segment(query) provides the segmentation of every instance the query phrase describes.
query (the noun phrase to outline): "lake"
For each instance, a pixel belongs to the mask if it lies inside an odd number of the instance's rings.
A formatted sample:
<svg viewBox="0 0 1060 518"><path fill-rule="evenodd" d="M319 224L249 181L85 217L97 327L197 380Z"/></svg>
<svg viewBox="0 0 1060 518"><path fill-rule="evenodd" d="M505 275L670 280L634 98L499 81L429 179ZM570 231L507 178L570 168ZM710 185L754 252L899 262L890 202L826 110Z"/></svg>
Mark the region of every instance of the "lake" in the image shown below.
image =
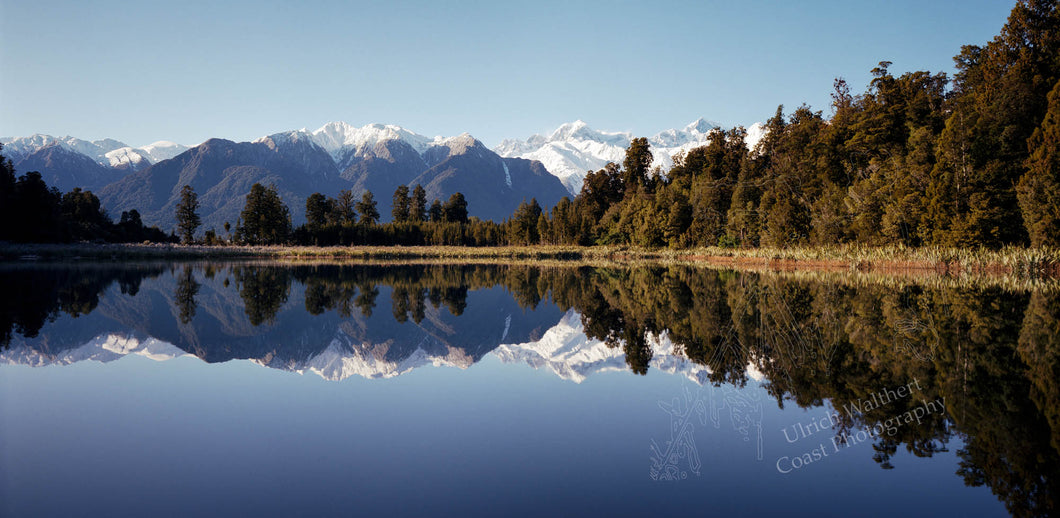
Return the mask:
<svg viewBox="0 0 1060 518"><path fill-rule="evenodd" d="M744 272L685 266L594 267L558 264L293 264L203 261L140 263L9 263L0 265L0 510L2 516L606 515L967 516L1054 515L1060 487L1060 294L1055 281L1016 282L926 277L919 279L850 273Z"/></svg>

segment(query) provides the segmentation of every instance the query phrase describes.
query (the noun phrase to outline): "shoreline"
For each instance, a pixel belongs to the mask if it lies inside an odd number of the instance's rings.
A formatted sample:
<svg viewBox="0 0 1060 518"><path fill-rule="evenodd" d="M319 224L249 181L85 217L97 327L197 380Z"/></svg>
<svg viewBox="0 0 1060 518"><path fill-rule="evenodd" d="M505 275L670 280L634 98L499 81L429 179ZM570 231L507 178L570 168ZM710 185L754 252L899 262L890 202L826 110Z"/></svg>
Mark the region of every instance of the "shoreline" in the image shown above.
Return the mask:
<svg viewBox="0 0 1060 518"><path fill-rule="evenodd" d="M602 262L622 264L667 263L700 264L744 270L848 272L956 276L968 275L996 277L1039 278L1060 278L1060 250L1009 247L998 250L966 249L839 246L778 249L728 249L715 247L681 250L602 246L567 246L545 245L488 247L432 246L362 246L340 247L278 246L220 246L153 244L22 244L0 243L0 261L60 260L237 259L389 261L416 260L467 261L554 261L585 264Z"/></svg>

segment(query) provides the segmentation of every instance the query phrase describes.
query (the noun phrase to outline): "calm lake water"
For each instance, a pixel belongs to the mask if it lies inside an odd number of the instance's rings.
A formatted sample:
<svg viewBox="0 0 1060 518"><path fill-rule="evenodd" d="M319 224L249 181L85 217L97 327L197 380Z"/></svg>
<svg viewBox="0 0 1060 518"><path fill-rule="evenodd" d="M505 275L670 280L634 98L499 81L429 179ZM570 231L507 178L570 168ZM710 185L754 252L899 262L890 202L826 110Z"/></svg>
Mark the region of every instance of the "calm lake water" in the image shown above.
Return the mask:
<svg viewBox="0 0 1060 518"><path fill-rule="evenodd" d="M168 516L423 515L560 516L579 515L992 516L1054 515L1060 490L1060 293L1054 285L1006 287L938 280L910 283L862 276L750 273L683 267L598 268L460 265L297 265L200 263L0 264L0 516Z"/></svg>

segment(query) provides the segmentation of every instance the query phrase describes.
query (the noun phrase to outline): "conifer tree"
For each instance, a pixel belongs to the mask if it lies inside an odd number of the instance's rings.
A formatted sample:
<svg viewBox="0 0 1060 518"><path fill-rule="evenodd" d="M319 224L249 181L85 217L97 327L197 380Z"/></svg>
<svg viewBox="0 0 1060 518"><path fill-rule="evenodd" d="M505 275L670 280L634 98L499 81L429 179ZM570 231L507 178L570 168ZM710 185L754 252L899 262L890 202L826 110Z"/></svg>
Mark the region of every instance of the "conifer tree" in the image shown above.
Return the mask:
<svg viewBox="0 0 1060 518"><path fill-rule="evenodd" d="M199 203L194 189L189 185L183 185L181 192L181 197L176 208L176 217L178 233L181 239L184 244L189 244L193 242L195 230L201 225L201 220L198 213Z"/></svg>
<svg viewBox="0 0 1060 518"><path fill-rule="evenodd" d="M1041 125L1035 132L1029 142L1030 155L1027 161L1027 171L1020 180L1017 189L1024 222L1030 235L1031 244L1036 247L1047 246L1056 247L1060 246L1060 81L1058 81L1049 95L1048 110Z"/></svg>
<svg viewBox="0 0 1060 518"><path fill-rule="evenodd" d="M426 193L424 189L421 185L417 184L413 190L409 216L411 221L418 222L426 221L428 218L426 202Z"/></svg>
<svg viewBox="0 0 1060 518"><path fill-rule="evenodd" d="M393 195L392 212L393 221L397 223L408 221L410 216L410 207L411 201L409 195L409 188L405 185L400 185L395 191Z"/></svg>
<svg viewBox="0 0 1060 518"><path fill-rule="evenodd" d="M377 203L374 199L374 195L369 191L365 191L360 202L356 203L356 209L360 216L360 223L369 226L374 225L379 219L380 215L377 209Z"/></svg>

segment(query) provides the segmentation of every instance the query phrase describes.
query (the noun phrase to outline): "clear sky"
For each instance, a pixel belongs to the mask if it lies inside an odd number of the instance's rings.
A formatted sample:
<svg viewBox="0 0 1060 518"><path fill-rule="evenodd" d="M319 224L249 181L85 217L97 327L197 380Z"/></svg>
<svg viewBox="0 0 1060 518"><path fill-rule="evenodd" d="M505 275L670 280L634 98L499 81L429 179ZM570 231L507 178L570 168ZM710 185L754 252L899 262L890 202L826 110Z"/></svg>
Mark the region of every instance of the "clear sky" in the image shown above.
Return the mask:
<svg viewBox="0 0 1060 518"><path fill-rule="evenodd" d="M246 141L267 134L343 120L358 126L374 122L393 123L430 136L469 132L491 147L508 137L524 138L579 118L596 128L648 135L704 117L728 126L766 120L783 103L789 110L804 102L827 113L833 77L846 77L855 92L862 91L876 62L892 60L892 72L924 70L953 72L952 58L964 44L983 44L999 32L1015 2L999 0L745 1L638 2L524 1L342 2L338 1L156 2L0 0L0 137L43 133L93 139L112 137L136 146L163 139L193 145L213 136Z"/></svg>

